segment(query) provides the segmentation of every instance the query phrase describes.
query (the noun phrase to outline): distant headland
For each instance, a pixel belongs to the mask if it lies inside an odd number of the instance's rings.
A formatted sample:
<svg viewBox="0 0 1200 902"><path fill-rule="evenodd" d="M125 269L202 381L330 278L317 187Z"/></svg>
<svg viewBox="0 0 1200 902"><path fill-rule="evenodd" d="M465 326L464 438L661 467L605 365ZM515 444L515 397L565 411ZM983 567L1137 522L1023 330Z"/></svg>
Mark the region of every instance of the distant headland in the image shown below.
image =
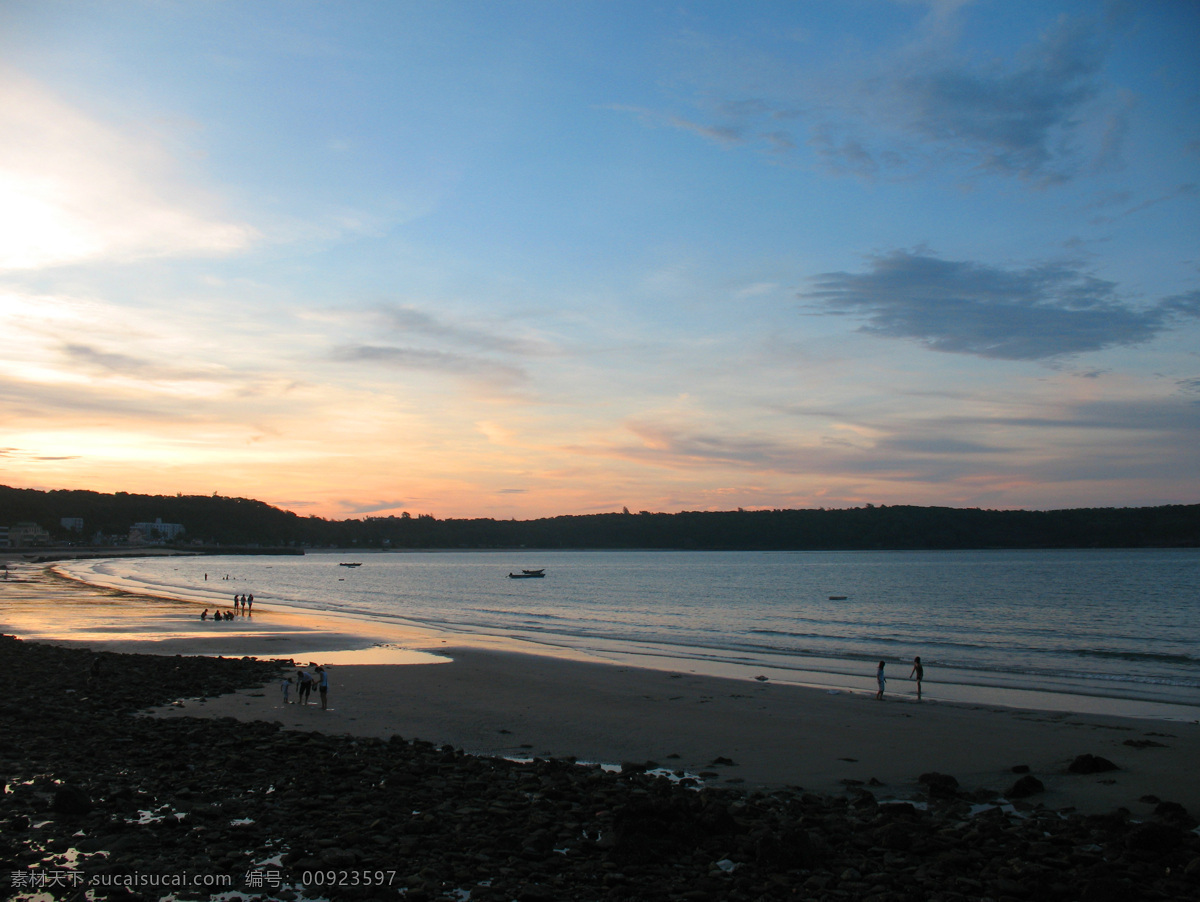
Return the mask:
<svg viewBox="0 0 1200 902"><path fill-rule="evenodd" d="M642 511L552 517L527 520L439 519L427 514L336 520L301 516L252 499L217 496L109 494L80 490L35 490L0 486L0 542L28 550L50 545L175 547L193 550L273 550L327 547L393 549L484 549L495 548L741 550L899 550L1200 547L1200 504L1042 511L875 505L854 508L657 513Z"/></svg>

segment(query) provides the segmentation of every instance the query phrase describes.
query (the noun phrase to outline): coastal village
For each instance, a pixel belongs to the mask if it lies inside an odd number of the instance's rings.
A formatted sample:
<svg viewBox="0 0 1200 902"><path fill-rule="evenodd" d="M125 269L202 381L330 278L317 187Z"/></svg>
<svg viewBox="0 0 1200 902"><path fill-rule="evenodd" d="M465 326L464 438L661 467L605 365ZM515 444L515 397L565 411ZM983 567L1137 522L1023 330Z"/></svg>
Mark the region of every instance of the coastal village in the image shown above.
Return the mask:
<svg viewBox="0 0 1200 902"><path fill-rule="evenodd" d="M153 522L141 522L133 523L126 534L110 534L96 532L85 539L85 524L82 517L64 517L59 520L60 529L55 535L37 522L29 521L18 522L10 526L0 525L0 548L40 548L60 544L86 544L105 547L124 546L151 546L177 542L185 538L186 528L180 523L164 523L160 517Z"/></svg>

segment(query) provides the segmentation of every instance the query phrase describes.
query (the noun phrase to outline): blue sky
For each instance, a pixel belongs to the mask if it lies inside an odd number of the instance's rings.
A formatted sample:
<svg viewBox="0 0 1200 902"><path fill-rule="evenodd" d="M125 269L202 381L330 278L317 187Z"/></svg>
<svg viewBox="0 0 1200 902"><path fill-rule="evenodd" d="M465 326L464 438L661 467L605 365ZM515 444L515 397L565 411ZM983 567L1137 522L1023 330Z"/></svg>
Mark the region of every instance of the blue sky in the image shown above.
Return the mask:
<svg viewBox="0 0 1200 902"><path fill-rule="evenodd" d="M420 511L443 516L533 516L601 511L849 506L867 503L1043 508L1196 502L1200 478L1200 77L1200 6L1184 0L1139 3L907 2L694 3L8 2L0 4L0 436L2 482L31 487L241 495L328 517Z"/></svg>

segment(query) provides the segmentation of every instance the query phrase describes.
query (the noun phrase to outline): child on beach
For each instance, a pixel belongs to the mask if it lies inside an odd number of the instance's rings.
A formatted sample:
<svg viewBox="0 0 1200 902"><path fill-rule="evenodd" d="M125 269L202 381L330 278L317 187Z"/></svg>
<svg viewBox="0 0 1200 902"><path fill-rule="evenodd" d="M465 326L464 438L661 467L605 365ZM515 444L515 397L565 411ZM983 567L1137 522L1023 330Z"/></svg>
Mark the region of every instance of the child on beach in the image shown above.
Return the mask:
<svg viewBox="0 0 1200 902"><path fill-rule="evenodd" d="M884 673L885 665L885 661L880 661L877 668L877 681L878 689L875 698L878 700L883 700L886 681Z"/></svg>
<svg viewBox="0 0 1200 902"><path fill-rule="evenodd" d="M292 678L288 676L281 681L281 689L283 697L283 704L290 704L290 690L292 683Z"/></svg>
<svg viewBox="0 0 1200 902"><path fill-rule="evenodd" d="M922 691L923 669L921 659L918 655L914 660L912 671L910 674L910 679L915 678L917 685L917 697L918 701L922 701Z"/></svg>

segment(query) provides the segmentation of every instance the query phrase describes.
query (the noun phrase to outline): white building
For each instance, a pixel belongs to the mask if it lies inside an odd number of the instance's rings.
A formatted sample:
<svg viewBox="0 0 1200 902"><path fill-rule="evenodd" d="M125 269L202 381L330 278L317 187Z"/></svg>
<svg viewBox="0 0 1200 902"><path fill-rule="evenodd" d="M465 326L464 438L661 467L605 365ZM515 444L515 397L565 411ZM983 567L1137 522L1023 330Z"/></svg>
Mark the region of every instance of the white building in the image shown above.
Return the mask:
<svg viewBox="0 0 1200 902"><path fill-rule="evenodd" d="M19 547L37 545L45 545L49 543L49 533L35 522L20 522L8 529L10 543L12 547Z"/></svg>
<svg viewBox="0 0 1200 902"><path fill-rule="evenodd" d="M130 543L148 543L174 540L186 530L182 524L163 523L162 518L157 518L153 524L148 522L134 523L130 531Z"/></svg>

